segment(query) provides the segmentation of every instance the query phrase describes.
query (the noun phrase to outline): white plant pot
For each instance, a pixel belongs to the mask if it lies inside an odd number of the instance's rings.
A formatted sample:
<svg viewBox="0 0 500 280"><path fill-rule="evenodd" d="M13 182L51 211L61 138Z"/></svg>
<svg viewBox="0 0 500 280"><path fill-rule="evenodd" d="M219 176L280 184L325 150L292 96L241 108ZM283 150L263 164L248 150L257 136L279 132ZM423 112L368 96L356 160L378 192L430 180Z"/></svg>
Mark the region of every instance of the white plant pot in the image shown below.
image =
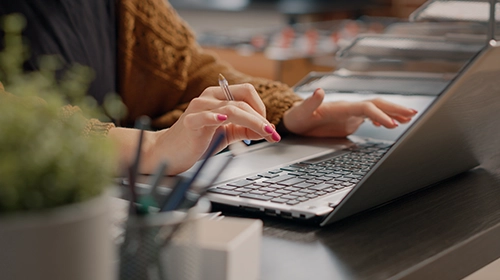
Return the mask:
<svg viewBox="0 0 500 280"><path fill-rule="evenodd" d="M13 214L0 217L0 279L30 280L34 279L43 280L108 280L116 278L112 261L114 251L110 231L109 201L108 194L99 197L82 203L74 204L40 212Z"/></svg>

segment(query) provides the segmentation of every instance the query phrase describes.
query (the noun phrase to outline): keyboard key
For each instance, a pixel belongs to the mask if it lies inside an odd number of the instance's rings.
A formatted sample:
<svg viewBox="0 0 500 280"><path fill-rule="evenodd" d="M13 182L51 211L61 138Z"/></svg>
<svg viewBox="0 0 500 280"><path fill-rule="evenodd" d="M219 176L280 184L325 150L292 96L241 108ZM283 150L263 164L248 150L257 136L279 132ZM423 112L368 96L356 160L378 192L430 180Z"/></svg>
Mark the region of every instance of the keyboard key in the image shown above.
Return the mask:
<svg viewBox="0 0 500 280"><path fill-rule="evenodd" d="M253 190L248 193L262 195L266 193L265 191L257 190Z"/></svg>
<svg viewBox="0 0 500 280"><path fill-rule="evenodd" d="M300 183L305 181L305 179L296 178L292 178L287 180L279 182L278 183L279 185L290 186Z"/></svg>
<svg viewBox="0 0 500 280"><path fill-rule="evenodd" d="M274 178L273 178L268 179L262 182L266 183L275 183L279 182L293 178L295 178L295 176L284 174L286 175L281 175Z"/></svg>
<svg viewBox="0 0 500 280"><path fill-rule="evenodd" d="M303 192L299 192L304 190L302 190L299 191L290 193L289 195L295 196L298 197L303 196L306 194Z"/></svg>
<svg viewBox="0 0 500 280"><path fill-rule="evenodd" d="M283 194L275 192L270 192L266 193L266 196L277 197L279 197L283 195Z"/></svg>
<svg viewBox="0 0 500 280"><path fill-rule="evenodd" d="M262 173L257 175L265 178L274 178L279 176L278 174L268 173Z"/></svg>
<svg viewBox="0 0 500 280"><path fill-rule="evenodd" d="M296 200L302 202L307 201L310 199L307 197L298 197Z"/></svg>
<svg viewBox="0 0 500 280"><path fill-rule="evenodd" d="M331 184L321 183L323 184L319 184L309 188L311 190L317 190L317 191L332 187L332 185Z"/></svg>
<svg viewBox="0 0 500 280"><path fill-rule="evenodd" d="M295 199L299 196L288 195L284 195L280 197L283 199Z"/></svg>
<svg viewBox="0 0 500 280"><path fill-rule="evenodd" d="M286 203L286 204L291 205L296 205L300 203L299 201L295 200L291 200L287 202Z"/></svg>
<svg viewBox="0 0 500 280"><path fill-rule="evenodd" d="M287 166L289 167L285 167L279 168L283 171L288 171L293 172L298 170L300 168L295 167Z"/></svg>
<svg viewBox="0 0 500 280"><path fill-rule="evenodd" d="M210 188L208 191L208 192L213 193L222 194L227 195L236 196L241 194L241 192L238 192L229 190L225 190L217 188Z"/></svg>
<svg viewBox="0 0 500 280"><path fill-rule="evenodd" d="M336 178L335 181L342 182L348 182L352 179L348 178L342 178L344 177L340 178Z"/></svg>
<svg viewBox="0 0 500 280"><path fill-rule="evenodd" d="M244 179L242 180L241 180L233 182L228 183L227 185L237 187L241 187L253 184L253 182L249 180Z"/></svg>
<svg viewBox="0 0 500 280"><path fill-rule="evenodd" d="M308 180L305 182L313 184L319 184L324 182L321 180Z"/></svg>
<svg viewBox="0 0 500 280"><path fill-rule="evenodd" d="M288 175L298 176L296 177L304 175L307 173L297 172L288 172Z"/></svg>
<svg viewBox="0 0 500 280"><path fill-rule="evenodd" d="M275 184L269 184L268 186L271 188L278 189L282 189L286 187L287 186Z"/></svg>
<svg viewBox="0 0 500 280"><path fill-rule="evenodd" d="M261 179L261 177L259 176L251 176L253 177L248 177L245 179L255 181Z"/></svg>
<svg viewBox="0 0 500 280"><path fill-rule="evenodd" d="M288 194L292 192L293 191L285 190L278 190L274 192L277 192L275 193Z"/></svg>
<svg viewBox="0 0 500 280"><path fill-rule="evenodd" d="M316 177L315 176L307 175L302 175L304 176L300 176L299 178L309 180L315 179Z"/></svg>
<svg viewBox="0 0 500 280"><path fill-rule="evenodd" d="M271 202L278 203L282 203L282 204L287 202L289 200L280 198L274 198L276 199L272 199Z"/></svg>
<svg viewBox="0 0 500 280"><path fill-rule="evenodd" d="M255 199L260 200L267 201L272 199L274 197L264 195L252 194L248 193L244 193L240 195L240 197L247 198Z"/></svg>
<svg viewBox="0 0 500 280"><path fill-rule="evenodd" d="M294 187L303 188L307 188L313 186L314 184L303 182L302 183L296 184L295 183Z"/></svg>
<svg viewBox="0 0 500 280"><path fill-rule="evenodd" d="M310 193L315 193L316 191L317 190L306 189L302 189L298 191L301 193L302 193L302 195Z"/></svg>

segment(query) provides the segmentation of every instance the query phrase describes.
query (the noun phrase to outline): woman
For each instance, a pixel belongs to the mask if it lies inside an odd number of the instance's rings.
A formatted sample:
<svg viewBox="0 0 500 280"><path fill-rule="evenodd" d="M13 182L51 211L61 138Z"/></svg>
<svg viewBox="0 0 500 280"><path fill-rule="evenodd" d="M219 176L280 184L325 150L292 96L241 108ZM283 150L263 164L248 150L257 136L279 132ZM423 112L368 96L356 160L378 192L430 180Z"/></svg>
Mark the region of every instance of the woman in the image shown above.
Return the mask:
<svg viewBox="0 0 500 280"><path fill-rule="evenodd" d="M280 141L282 132L317 137L344 137L354 132L367 117L376 125L392 128L409 121L416 111L379 99L360 102L323 102L324 91L318 88L311 97L303 100L284 84L241 74L202 49L197 43L191 30L165 0L55 0L33 1L22 0L0 2L0 15L16 12L24 14L28 23L25 33L32 49L32 56L26 64L26 70L37 70L37 56L44 54L58 54L69 64L79 63L94 68L96 78L88 92L100 103L108 92L118 92L128 109L128 114L122 122L123 126L131 126L136 118L142 115L151 116L153 127L160 130L145 132L141 172L151 173L159 161L165 158L170 162L169 175L177 174L191 167L204 153L218 131L225 131L226 138L221 148L235 141L265 139L271 142ZM138 135L137 130L89 120L88 130L99 131L116 140L119 147L122 165L131 164ZM228 78L235 101L227 101L221 89L216 86L219 72ZM68 106L69 115L75 110Z"/></svg>

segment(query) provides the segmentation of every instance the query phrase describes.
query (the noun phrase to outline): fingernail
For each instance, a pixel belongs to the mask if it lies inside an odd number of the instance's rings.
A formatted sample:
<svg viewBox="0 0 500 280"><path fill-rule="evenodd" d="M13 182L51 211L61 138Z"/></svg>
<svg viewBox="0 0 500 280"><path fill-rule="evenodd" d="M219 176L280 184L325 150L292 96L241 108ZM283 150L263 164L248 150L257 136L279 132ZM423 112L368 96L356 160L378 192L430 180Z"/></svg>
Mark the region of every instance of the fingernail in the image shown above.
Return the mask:
<svg viewBox="0 0 500 280"><path fill-rule="evenodd" d="M414 109L410 109L413 114L417 114L418 112L418 111Z"/></svg>
<svg viewBox="0 0 500 280"><path fill-rule="evenodd" d="M398 123L393 119L392 121L395 126L398 126Z"/></svg>
<svg viewBox="0 0 500 280"><path fill-rule="evenodd" d="M277 142L279 142L281 139L280 135L276 132L273 132L272 135L272 139Z"/></svg>
<svg viewBox="0 0 500 280"><path fill-rule="evenodd" d="M219 114L218 113L217 118L219 121L224 121L228 119L227 115Z"/></svg>
<svg viewBox="0 0 500 280"><path fill-rule="evenodd" d="M271 134L275 131L274 130L270 125L265 125L264 127L264 131L267 133Z"/></svg>

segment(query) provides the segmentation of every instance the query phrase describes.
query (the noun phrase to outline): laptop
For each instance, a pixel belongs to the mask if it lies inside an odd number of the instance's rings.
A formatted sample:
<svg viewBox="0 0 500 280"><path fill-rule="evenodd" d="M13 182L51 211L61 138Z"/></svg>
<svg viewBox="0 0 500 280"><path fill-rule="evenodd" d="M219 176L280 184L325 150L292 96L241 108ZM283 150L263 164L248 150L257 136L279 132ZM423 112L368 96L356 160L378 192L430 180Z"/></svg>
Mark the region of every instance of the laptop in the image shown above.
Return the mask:
<svg viewBox="0 0 500 280"><path fill-rule="evenodd" d="M491 160L491 153L497 149L498 140L493 137L500 126L500 88L497 83L500 76L500 43L491 39L485 47L476 54L450 82L437 97L426 96L428 103L422 102L425 108L412 124L393 139L379 139L358 134L346 139L327 139L292 137L283 139L280 143L260 143L250 146L247 152L235 158L216 182L209 188L208 197L213 203L290 219L310 221L323 226L386 203L476 167L486 160ZM221 165L227 156L223 153L212 157L210 164L213 168ZM378 133L391 131L379 128Z"/></svg>

